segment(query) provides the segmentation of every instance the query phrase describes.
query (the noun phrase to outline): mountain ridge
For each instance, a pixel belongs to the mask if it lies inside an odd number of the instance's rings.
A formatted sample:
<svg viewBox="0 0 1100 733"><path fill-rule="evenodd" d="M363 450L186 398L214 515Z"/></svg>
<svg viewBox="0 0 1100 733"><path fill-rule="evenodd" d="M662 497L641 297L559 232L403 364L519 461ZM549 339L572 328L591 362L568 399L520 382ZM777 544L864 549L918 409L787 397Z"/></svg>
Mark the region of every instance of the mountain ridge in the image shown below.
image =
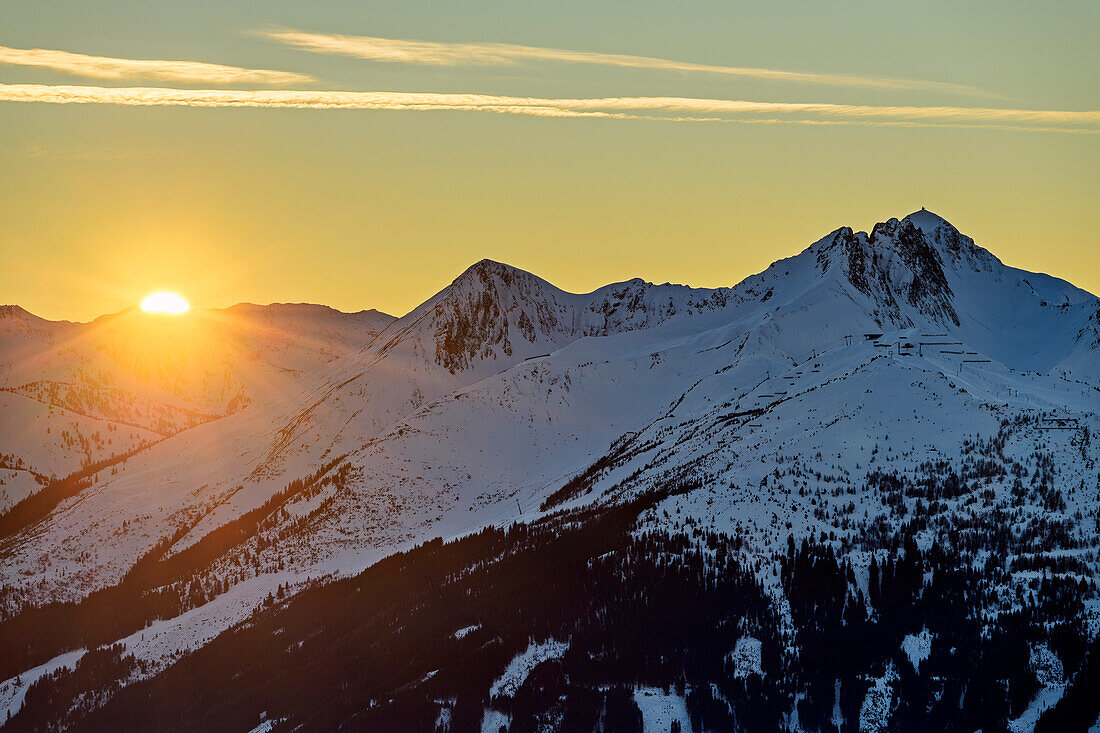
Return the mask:
<svg viewBox="0 0 1100 733"><path fill-rule="evenodd" d="M605 512L656 495L665 496L638 519L640 531L701 531L736 537L765 594L782 609L785 595L777 570L790 535L835 543L864 576L871 554L859 543L922 517L920 542L948 541L956 524L997 523L1000 511L1027 532L1051 534L1065 553L1093 565L1082 519L1095 514L1093 436L1100 430L1100 353L1093 341L1100 301L1069 284L1009 267L930 212L918 212L859 233L845 226L729 289L695 289L630 280L583 294L567 293L534 275L487 259L477 262L414 311L387 324L369 343L305 372L280 394L168 438L85 489L0 551L0 582L9 611L48 601L79 601L89 593L121 582L136 564L209 555L188 577L203 599L181 601L184 611L124 637L127 648L157 671L171 665L172 655L203 646L215 630L246 620L273 590L319 577L354 575L393 554L433 538L454 539L494 527L542 521L555 512ZM940 474L974 472L975 445L982 453L981 484L927 496L899 495L889 487L942 463ZM1035 476L1030 491L1014 485L1013 478ZM227 529L235 540L210 552Z"/></svg>
<svg viewBox="0 0 1100 733"><path fill-rule="evenodd" d="M286 389L303 371L367 344L392 318L375 310L346 315L327 306L276 305L270 306L235 306L228 309L196 310L183 317L166 317L129 309L84 323L46 321L14 305L0 310L0 397L8 417L0 433L0 453L18 456L42 475L64 475L84 466L244 408L252 399L266 399L262 393Z"/></svg>

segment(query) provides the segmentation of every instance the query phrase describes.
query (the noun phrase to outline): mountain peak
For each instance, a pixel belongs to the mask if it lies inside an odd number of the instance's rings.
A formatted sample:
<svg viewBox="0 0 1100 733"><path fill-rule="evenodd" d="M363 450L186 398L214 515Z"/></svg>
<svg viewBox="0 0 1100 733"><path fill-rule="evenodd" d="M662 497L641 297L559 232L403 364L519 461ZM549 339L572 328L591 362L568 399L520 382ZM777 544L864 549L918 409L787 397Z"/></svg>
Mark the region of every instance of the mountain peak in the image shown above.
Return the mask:
<svg viewBox="0 0 1100 733"><path fill-rule="evenodd" d="M914 212L905 217L902 221L909 221L915 226L927 235L931 235L935 230L941 227L946 227L954 231L958 231L953 225L944 218L922 207L922 209Z"/></svg>
<svg viewBox="0 0 1100 733"><path fill-rule="evenodd" d="M417 322L421 313L431 313L431 329L436 346L436 361L453 373L470 367L480 360L495 360L496 356L512 357L514 345L524 344L520 351L526 357L530 345L539 344L537 351L565 328L565 309L559 301L561 291L531 273L494 260L482 259L469 267L448 286L411 313L410 322Z"/></svg>
<svg viewBox="0 0 1100 733"><path fill-rule="evenodd" d="M11 304L6 305L0 305L0 318L18 318L20 319L35 318L35 316L25 309L17 305Z"/></svg>
<svg viewBox="0 0 1100 733"><path fill-rule="evenodd" d="M486 258L480 260L467 268L446 288L436 296L456 297L459 293L484 292L495 298L504 297L509 299L513 297L523 298L533 294L540 294L547 287L552 287L542 279L529 272L507 264Z"/></svg>
<svg viewBox="0 0 1100 733"><path fill-rule="evenodd" d="M477 278L483 278L490 275L508 275L519 273L530 274L525 271L505 263L487 258L484 258L471 265L456 278L456 282L472 277Z"/></svg>
<svg viewBox="0 0 1100 733"><path fill-rule="evenodd" d="M51 321L38 316L17 305L12 304L0 305L0 330L10 331L14 330L33 329L41 331L45 329L63 329L75 325L68 321Z"/></svg>
<svg viewBox="0 0 1100 733"><path fill-rule="evenodd" d="M940 235L951 233L949 239L957 245L960 235L941 218L930 212L922 211L899 220L895 217L876 224L869 235L864 232L855 232L849 227L842 227L811 247L823 272L837 265L852 286L872 300L877 317L899 326L909 327L918 313L940 324L958 324L958 317L952 305L953 296L945 271L945 262L938 245L946 239Z"/></svg>

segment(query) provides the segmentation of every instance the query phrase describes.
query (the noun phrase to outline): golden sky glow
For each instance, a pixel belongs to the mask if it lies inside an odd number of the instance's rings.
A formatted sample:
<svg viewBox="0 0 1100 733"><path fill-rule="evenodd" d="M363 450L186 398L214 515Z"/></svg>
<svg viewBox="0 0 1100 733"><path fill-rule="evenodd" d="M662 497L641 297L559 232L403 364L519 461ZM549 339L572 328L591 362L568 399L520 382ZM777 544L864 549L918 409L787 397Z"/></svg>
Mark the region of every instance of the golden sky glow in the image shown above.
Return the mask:
<svg viewBox="0 0 1100 733"><path fill-rule="evenodd" d="M929 3L919 10L877 4L842 8L803 1L751 7L694 2L629 12L586 2L503 8L486 0L450 7L385 4L160 6L109 0L103 4L5 5L0 15L0 250L0 302L15 302L44 317L86 320L131 306L157 287L186 293L197 307L218 307L240 302L310 301L350 310L374 307L400 316L483 256L506 261L576 292L632 277L709 286L730 285L845 224L861 229L927 205L1013 266L1052 273L1100 293L1100 247L1093 210L1100 195L1100 72L1095 60L1100 14L1096 3L1068 3L1056 13L1029 3Z"/></svg>

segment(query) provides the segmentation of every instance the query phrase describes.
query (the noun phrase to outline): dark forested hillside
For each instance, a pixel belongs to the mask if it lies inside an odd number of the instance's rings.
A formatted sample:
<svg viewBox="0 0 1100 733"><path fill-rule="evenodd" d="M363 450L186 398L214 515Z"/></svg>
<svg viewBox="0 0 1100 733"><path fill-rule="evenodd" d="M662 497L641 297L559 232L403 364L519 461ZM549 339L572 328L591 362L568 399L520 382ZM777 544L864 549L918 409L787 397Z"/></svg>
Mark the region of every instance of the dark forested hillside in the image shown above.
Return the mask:
<svg viewBox="0 0 1100 733"><path fill-rule="evenodd" d="M914 524L883 540L884 550L870 566L866 593L832 544L789 543L778 580L789 605L789 621L742 559L742 539L699 532L637 532L637 519L669 494L663 491L603 512L564 512L531 525L487 530L451 543L434 541L379 563L360 575L306 591L291 600L272 597L268 609L153 678L118 689L114 680L133 674L135 662L116 647L84 658L73 671L48 676L30 688L24 708L10 722L13 730L47 730L61 724L77 730L248 730L266 718L279 730L481 730L486 714L499 713L514 732L541 729L641 731L641 714L631 691L641 686L665 689L684 698L694 731L773 731L796 717L804 730L860 731L867 693L881 677L892 678L896 693L888 703L891 730L1005 730L1008 719L1019 715L1039 686L1029 658L1030 644L1050 645L1064 662L1071 691L1043 720L1045 730L1074 730L1096 718L1096 698L1086 692L1095 679L1096 648L1087 649L1078 621L1083 589L1044 578L1019 609L990 626L983 614L995 586L969 553L950 552L937 543L922 551L914 540ZM535 663L511 688L498 684L512 660L549 639L558 651ZM758 668L745 670L731 653L745 637L759 641ZM926 658L914 663L903 648L907 635L925 634L935 639Z"/></svg>

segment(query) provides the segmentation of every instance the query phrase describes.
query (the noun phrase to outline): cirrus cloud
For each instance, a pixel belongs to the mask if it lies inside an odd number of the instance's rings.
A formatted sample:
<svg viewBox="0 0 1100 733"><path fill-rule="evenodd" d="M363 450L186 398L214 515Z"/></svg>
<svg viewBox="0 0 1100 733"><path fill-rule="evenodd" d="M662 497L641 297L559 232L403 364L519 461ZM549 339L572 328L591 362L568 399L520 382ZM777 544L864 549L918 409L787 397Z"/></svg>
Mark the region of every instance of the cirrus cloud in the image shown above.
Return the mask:
<svg viewBox="0 0 1100 733"><path fill-rule="evenodd" d="M417 111L476 111L546 117L586 117L616 119L656 119L680 122L740 122L758 124L847 124L944 127L994 127L1034 131L1088 133L1100 132L1100 111L1042 110L938 106L879 106L819 103L798 103L671 97L549 98L450 93L371 91L178 89L149 87L110 87L15 84L0 84L0 101L69 104L104 104L126 106L234 107Z"/></svg>
<svg viewBox="0 0 1100 733"><path fill-rule="evenodd" d="M266 30L256 32L262 37L311 52L338 55L380 62L435 66L489 66L512 65L523 61L575 63L639 69L711 74L826 86L929 91L984 97L1001 96L970 86L944 82L889 78L865 75L800 72L754 67L740 67L704 64L637 55L589 52L501 43L453 43L305 32L296 30Z"/></svg>
<svg viewBox="0 0 1100 733"><path fill-rule="evenodd" d="M82 77L111 80L151 79L161 81L223 85L242 84L286 85L314 81L313 77L302 73L259 69L253 69L194 61L131 59L96 56L49 49L20 49L0 46L0 64L42 68Z"/></svg>

